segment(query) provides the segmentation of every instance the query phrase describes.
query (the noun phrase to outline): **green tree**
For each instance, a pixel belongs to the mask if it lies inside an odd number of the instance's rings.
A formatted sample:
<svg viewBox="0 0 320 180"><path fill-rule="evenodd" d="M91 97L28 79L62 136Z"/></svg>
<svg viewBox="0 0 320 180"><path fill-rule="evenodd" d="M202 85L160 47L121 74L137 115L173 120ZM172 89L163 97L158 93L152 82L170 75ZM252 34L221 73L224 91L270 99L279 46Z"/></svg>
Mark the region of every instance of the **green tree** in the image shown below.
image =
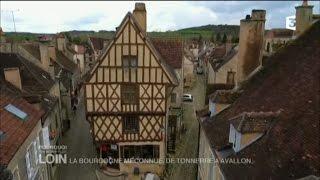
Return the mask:
<svg viewBox="0 0 320 180"><path fill-rule="evenodd" d="M76 36L78 37L74 37L72 40L72 42L78 45L80 45L82 41L80 37Z"/></svg>
<svg viewBox="0 0 320 180"><path fill-rule="evenodd" d="M72 41L72 38L70 33L69 32L65 32L63 33L65 37L66 37L68 41Z"/></svg>
<svg viewBox="0 0 320 180"><path fill-rule="evenodd" d="M235 36L233 36L232 39L232 43L239 43L239 38Z"/></svg>
<svg viewBox="0 0 320 180"><path fill-rule="evenodd" d="M226 43L227 41L227 35L224 33L222 40L222 43Z"/></svg>
<svg viewBox="0 0 320 180"><path fill-rule="evenodd" d="M212 32L210 40L212 40L210 41L214 43L215 41L215 34L216 33Z"/></svg>
<svg viewBox="0 0 320 180"><path fill-rule="evenodd" d="M221 42L221 36L219 32L218 32L216 37L216 41L219 42Z"/></svg>

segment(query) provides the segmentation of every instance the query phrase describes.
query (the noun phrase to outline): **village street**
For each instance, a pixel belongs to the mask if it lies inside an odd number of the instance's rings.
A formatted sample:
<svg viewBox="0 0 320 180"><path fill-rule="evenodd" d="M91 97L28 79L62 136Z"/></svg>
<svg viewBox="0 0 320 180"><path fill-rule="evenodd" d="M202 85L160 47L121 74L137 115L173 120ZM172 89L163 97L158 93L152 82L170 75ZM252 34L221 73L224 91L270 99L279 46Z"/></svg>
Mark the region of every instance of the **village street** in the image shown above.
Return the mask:
<svg viewBox="0 0 320 180"><path fill-rule="evenodd" d="M65 134L62 138L62 144L67 145L67 155L68 159L81 158L91 158L96 157L91 135L89 131L89 123L85 119L84 103L80 97L81 100L74 119L71 122L71 127ZM98 167L98 164L82 164L78 163L72 164L69 163L60 165L59 174L59 179L64 180L64 179L73 180L79 180L96 179L95 171Z"/></svg>
<svg viewBox="0 0 320 180"><path fill-rule="evenodd" d="M192 89L185 89L183 93L191 93L194 97L194 102L191 103L187 102L184 103L184 116L183 121L185 124L187 129L186 133L182 135L181 139L177 146L176 153L170 157L175 158L197 158L198 148L198 131L199 125L195 114L195 110L199 110L204 107L205 99L205 88L206 84L203 75L196 75L196 81ZM179 164L168 164L167 173L167 179L173 180L180 179L188 180L192 180L196 179L197 168L197 164Z"/></svg>
<svg viewBox="0 0 320 180"><path fill-rule="evenodd" d="M178 143L176 153L172 156L175 158L197 158L198 138L198 124L195 115L195 110L201 109L204 105L205 83L202 76L197 76L193 89L186 89L184 93L191 93L194 97L194 102L184 102L184 118L183 120L187 129L186 133L182 135L181 139ZM91 158L97 157L93 145L92 138L89 131L89 125L86 121L83 101L81 100L74 119L71 123L71 127L62 138L62 144L67 145L67 155L68 159ZM98 164L79 164L81 163L71 164L69 163L60 165L59 170L59 179L78 180L97 179L96 172L95 172L98 168ZM168 179L195 179L196 175L196 164L168 164ZM99 179L119 179L118 178L103 176ZM99 175L104 176L99 173Z"/></svg>

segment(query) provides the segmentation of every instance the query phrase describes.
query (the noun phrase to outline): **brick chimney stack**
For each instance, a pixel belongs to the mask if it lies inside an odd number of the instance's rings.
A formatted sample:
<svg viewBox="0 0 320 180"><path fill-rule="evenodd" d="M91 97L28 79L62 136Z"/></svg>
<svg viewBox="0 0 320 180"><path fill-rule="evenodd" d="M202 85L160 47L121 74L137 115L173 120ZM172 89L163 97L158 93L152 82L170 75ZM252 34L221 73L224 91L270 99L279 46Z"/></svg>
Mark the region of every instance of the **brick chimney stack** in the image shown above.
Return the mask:
<svg viewBox="0 0 320 180"><path fill-rule="evenodd" d="M142 30L142 31L146 32L147 30L147 20L145 4L143 3L135 3L135 9L133 11L133 15L137 21L140 26Z"/></svg>
<svg viewBox="0 0 320 180"><path fill-rule="evenodd" d="M247 17L241 20L240 23L239 47L238 55L237 68L237 86L238 86L251 75L255 69L262 65L263 48L264 38L265 26L265 22L266 10L252 10L251 17L247 15Z"/></svg>
<svg viewBox="0 0 320 180"><path fill-rule="evenodd" d="M15 68L4 68L4 70L5 80L9 82L13 85L21 90L22 89L22 85L21 80L20 71L18 67L13 67Z"/></svg>

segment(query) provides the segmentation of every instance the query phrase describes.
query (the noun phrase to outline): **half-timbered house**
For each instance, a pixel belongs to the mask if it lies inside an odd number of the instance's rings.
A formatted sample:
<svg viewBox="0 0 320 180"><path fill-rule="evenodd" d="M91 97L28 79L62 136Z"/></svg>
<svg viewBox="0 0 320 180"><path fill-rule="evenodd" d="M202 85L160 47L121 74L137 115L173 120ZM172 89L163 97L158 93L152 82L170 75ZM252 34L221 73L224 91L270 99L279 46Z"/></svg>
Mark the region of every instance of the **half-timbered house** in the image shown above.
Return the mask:
<svg viewBox="0 0 320 180"><path fill-rule="evenodd" d="M134 13L128 12L120 25L116 30L114 37L108 45L91 71L86 83L84 83L85 94L86 116L87 120L90 124L93 140L101 157L124 158L164 158L166 155L166 137L168 113L167 114L169 97L175 86L178 86L178 80L173 68L168 65L146 34L146 12L144 3L136 3ZM129 174L138 173L150 172L161 174L164 169L164 164L130 164L120 163L112 166Z"/></svg>

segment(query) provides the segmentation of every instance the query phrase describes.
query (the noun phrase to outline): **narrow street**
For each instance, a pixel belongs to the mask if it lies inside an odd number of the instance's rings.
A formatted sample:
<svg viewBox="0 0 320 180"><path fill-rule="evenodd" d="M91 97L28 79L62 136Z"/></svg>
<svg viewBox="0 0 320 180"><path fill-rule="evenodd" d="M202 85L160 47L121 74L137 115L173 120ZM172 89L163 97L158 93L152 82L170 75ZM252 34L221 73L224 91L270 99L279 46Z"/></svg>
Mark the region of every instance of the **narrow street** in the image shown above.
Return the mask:
<svg viewBox="0 0 320 180"><path fill-rule="evenodd" d="M170 157L175 158L197 158L198 148L198 123L196 118L195 111L203 108L205 99L205 81L202 75L196 75L196 81L192 89L186 89L184 93L188 93L194 95L194 102L191 103L187 102L184 103L184 116L183 121L187 129L186 133L182 135L181 139L177 146L175 154ZM171 180L183 179L184 180L196 180L197 164L168 164L168 168L167 170L168 176L167 178Z"/></svg>
<svg viewBox="0 0 320 180"><path fill-rule="evenodd" d="M81 97L81 100L74 119L71 122L71 127L65 134L62 138L62 144L67 145L67 155L68 159L81 158L92 158L96 157L96 155L91 136L89 130L89 123L86 122L85 117L84 104ZM82 164L78 163L74 164L67 163L69 164L64 164L60 165L59 174L59 180L86 180L90 179L94 180L97 179L94 171L98 168L97 164Z"/></svg>

